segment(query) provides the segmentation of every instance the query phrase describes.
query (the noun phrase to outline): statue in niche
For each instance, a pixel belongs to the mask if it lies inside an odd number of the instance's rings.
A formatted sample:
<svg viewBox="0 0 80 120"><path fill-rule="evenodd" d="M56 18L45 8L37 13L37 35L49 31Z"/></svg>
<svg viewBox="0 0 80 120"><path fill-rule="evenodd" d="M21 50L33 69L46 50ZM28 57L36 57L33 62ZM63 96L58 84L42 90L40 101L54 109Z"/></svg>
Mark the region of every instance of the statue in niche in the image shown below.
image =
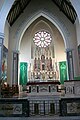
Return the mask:
<svg viewBox="0 0 80 120"><path fill-rule="evenodd" d="M49 78L52 79L53 77L52 71L50 71Z"/></svg>
<svg viewBox="0 0 80 120"><path fill-rule="evenodd" d="M43 72L42 75L42 79L45 80L45 72Z"/></svg>
<svg viewBox="0 0 80 120"><path fill-rule="evenodd" d="M39 71L40 69L40 58L38 56L37 67Z"/></svg>
<svg viewBox="0 0 80 120"><path fill-rule="evenodd" d="M50 56L49 62L50 70L52 70L52 60Z"/></svg>
<svg viewBox="0 0 80 120"><path fill-rule="evenodd" d="M34 78L37 79L37 72L34 73Z"/></svg>
<svg viewBox="0 0 80 120"><path fill-rule="evenodd" d="M45 75L45 80L48 80L49 78L48 72L46 70Z"/></svg>
<svg viewBox="0 0 80 120"><path fill-rule="evenodd" d="M45 70L45 64L42 64L42 70Z"/></svg>
<svg viewBox="0 0 80 120"><path fill-rule="evenodd" d="M37 70L37 58L35 56L34 65L34 70Z"/></svg>
<svg viewBox="0 0 80 120"><path fill-rule="evenodd" d="M40 72L37 72L37 79L40 79Z"/></svg>
<svg viewBox="0 0 80 120"><path fill-rule="evenodd" d="M46 70L49 71L49 62L48 57L46 57L46 61L45 66L46 64Z"/></svg>
<svg viewBox="0 0 80 120"><path fill-rule="evenodd" d="M41 57L41 69L44 70L45 70L45 56L43 54Z"/></svg>
<svg viewBox="0 0 80 120"><path fill-rule="evenodd" d="M41 57L41 62L44 63L45 63L45 56L43 54Z"/></svg>

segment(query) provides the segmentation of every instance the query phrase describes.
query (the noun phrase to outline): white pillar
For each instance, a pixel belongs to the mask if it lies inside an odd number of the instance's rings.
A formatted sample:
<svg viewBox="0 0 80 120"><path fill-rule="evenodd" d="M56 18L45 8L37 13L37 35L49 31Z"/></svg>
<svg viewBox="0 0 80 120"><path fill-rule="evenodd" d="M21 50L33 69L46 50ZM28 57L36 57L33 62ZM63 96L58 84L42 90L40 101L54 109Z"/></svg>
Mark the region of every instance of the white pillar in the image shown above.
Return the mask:
<svg viewBox="0 0 80 120"><path fill-rule="evenodd" d="M15 0L4 0L4 2L0 11L0 32L2 33L3 32L4 34L4 28L6 19L9 12L11 8L13 3L14 3Z"/></svg>
<svg viewBox="0 0 80 120"><path fill-rule="evenodd" d="M3 51L3 44L4 36L1 32L0 35L0 79L1 81L2 73L2 63Z"/></svg>
<svg viewBox="0 0 80 120"><path fill-rule="evenodd" d="M13 65L12 72L13 70L12 75L12 85L18 85L18 61L19 57L18 59L19 55L19 52L17 51L13 51Z"/></svg>
<svg viewBox="0 0 80 120"><path fill-rule="evenodd" d="M79 63L78 53L77 49L67 49L66 51L67 61L68 67L68 71L69 79L71 80L75 79L73 78L76 77L80 76Z"/></svg>
<svg viewBox="0 0 80 120"><path fill-rule="evenodd" d="M69 80L73 80L74 78L74 71L73 58L73 52L72 54L73 50L67 49L66 51L67 59L68 71Z"/></svg>

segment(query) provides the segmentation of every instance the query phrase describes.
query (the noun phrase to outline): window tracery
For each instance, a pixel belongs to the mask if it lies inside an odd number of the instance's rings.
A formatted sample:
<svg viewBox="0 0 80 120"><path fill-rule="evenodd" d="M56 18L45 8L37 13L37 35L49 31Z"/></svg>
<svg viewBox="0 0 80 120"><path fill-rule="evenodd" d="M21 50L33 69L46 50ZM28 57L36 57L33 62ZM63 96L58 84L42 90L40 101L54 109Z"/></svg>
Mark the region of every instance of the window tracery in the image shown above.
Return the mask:
<svg viewBox="0 0 80 120"><path fill-rule="evenodd" d="M49 33L46 31L42 31L35 33L35 35L33 39L33 40L36 46L45 48L45 47L49 46L52 40L50 33Z"/></svg>

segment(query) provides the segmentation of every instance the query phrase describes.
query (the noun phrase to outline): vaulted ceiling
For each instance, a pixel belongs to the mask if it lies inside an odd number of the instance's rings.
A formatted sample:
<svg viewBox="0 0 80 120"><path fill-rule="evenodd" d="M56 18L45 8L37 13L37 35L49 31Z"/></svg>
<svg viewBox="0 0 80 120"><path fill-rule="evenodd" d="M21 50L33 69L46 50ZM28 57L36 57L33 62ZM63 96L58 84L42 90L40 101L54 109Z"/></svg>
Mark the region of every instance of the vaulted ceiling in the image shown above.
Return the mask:
<svg viewBox="0 0 80 120"><path fill-rule="evenodd" d="M28 5L31 1L32 0L15 0L15 1L7 17L8 23L9 21L10 26L12 26L17 19L21 14L21 12L22 14L24 10ZM57 5L60 10L61 11L65 14L68 19L74 24L74 23L76 19L77 15L70 1L68 0L52 0L54 4L55 3Z"/></svg>
<svg viewBox="0 0 80 120"><path fill-rule="evenodd" d="M74 24L74 23L76 19L77 15L70 1L68 0L51 0L59 7L60 11L62 11L70 21Z"/></svg>
<svg viewBox="0 0 80 120"><path fill-rule="evenodd" d="M15 0L15 1L8 15L7 19L11 27L17 19L21 14L22 12L23 14L24 9L27 7L31 0Z"/></svg>

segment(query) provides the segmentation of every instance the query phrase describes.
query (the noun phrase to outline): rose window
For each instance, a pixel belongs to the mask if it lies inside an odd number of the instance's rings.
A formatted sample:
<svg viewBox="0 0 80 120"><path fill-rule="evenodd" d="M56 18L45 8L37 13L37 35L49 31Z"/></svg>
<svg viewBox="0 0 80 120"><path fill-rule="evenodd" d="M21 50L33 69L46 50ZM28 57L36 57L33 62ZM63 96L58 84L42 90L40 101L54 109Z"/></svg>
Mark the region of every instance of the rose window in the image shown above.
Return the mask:
<svg viewBox="0 0 80 120"><path fill-rule="evenodd" d="M52 39L50 33L49 33L45 31L43 31L35 33L35 35L33 39L33 40L36 46L37 45L39 47L46 47L50 45Z"/></svg>

